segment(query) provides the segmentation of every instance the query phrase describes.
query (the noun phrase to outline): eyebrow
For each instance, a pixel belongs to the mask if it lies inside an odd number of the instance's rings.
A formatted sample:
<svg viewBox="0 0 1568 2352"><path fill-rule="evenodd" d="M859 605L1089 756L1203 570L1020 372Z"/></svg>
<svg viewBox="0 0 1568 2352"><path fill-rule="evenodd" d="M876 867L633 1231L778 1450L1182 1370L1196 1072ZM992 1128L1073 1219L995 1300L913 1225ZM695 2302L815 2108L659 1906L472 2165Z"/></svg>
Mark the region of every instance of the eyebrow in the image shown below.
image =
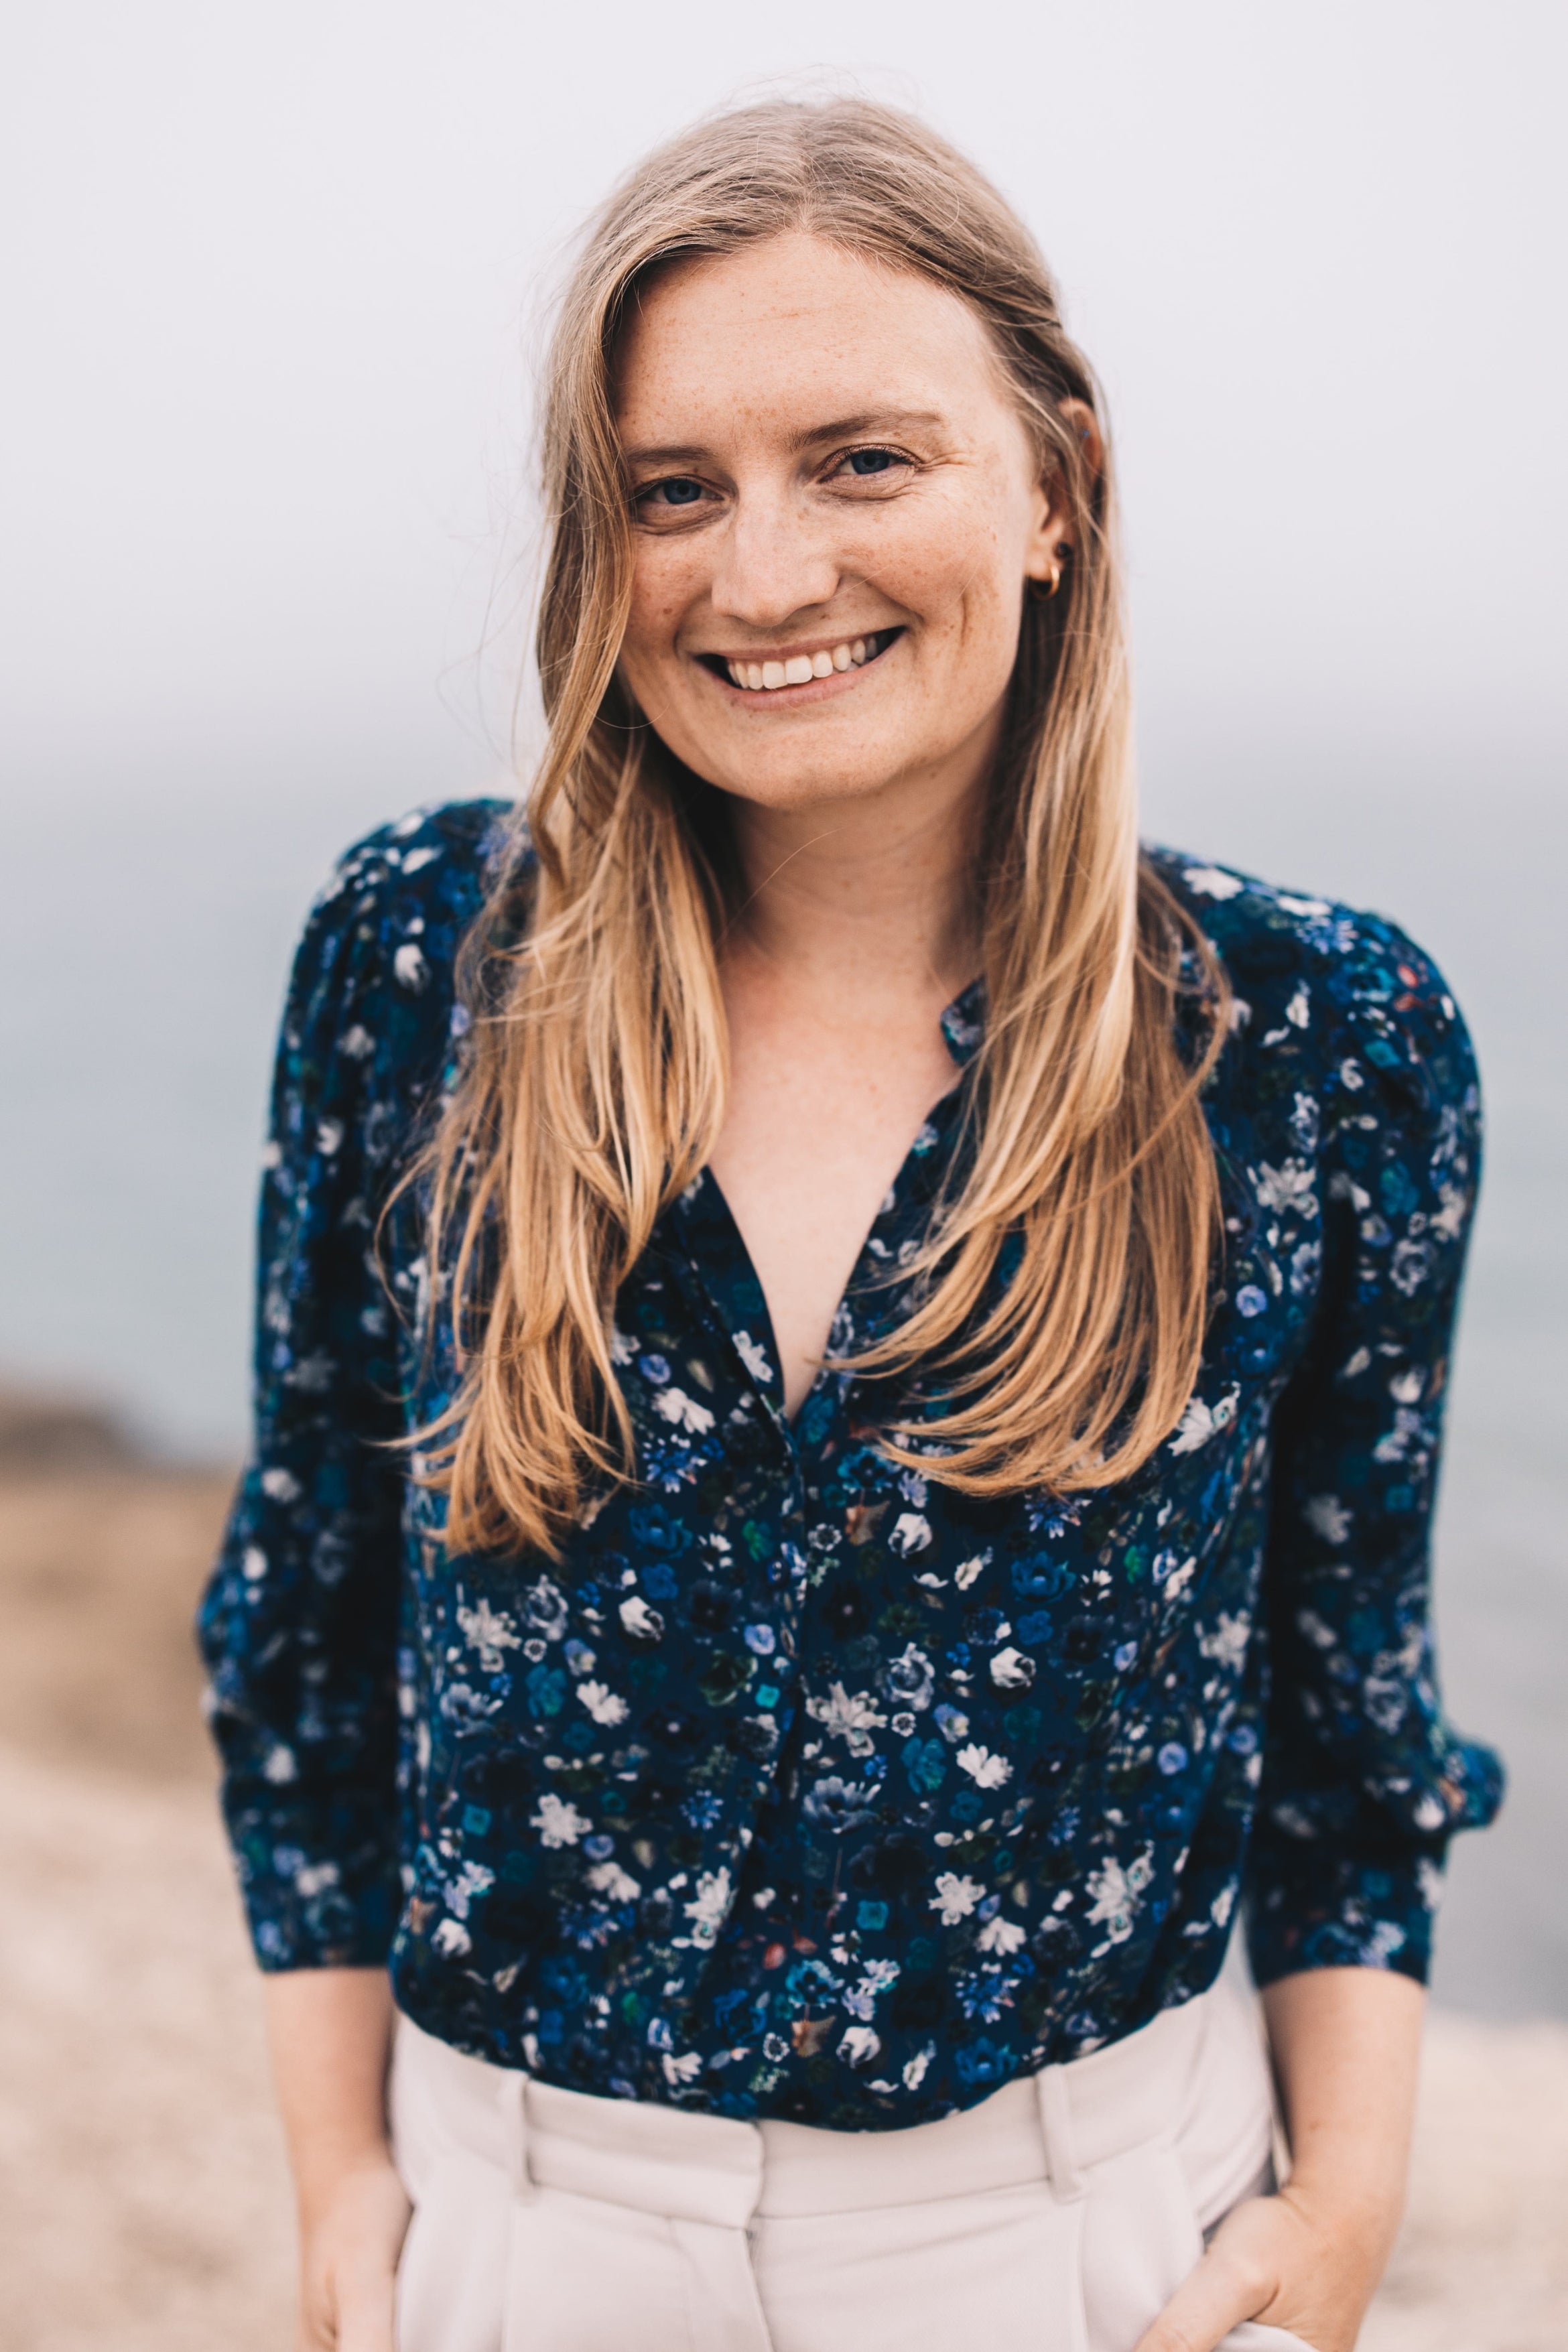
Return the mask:
<svg viewBox="0 0 1568 2352"><path fill-rule="evenodd" d="M790 448L798 451L824 442L875 432L891 433L918 427L940 427L948 421L937 412L911 410L869 410L805 429L790 437ZM711 454L704 445L688 444L640 446L624 450L624 461L630 466L669 464L698 461Z"/></svg>

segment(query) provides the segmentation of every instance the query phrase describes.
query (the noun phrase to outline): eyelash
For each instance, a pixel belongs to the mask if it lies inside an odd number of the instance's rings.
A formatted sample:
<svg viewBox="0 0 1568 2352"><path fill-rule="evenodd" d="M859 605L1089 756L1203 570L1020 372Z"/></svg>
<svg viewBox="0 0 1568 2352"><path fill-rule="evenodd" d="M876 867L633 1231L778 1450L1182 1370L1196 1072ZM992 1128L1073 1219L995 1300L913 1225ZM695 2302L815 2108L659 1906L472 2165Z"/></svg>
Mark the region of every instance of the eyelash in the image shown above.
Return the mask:
<svg viewBox="0 0 1568 2352"><path fill-rule="evenodd" d="M888 457L891 462L888 468L869 474L853 475L844 472L844 478L869 481L884 481L913 467L915 461L906 453L887 445L872 444L859 446L838 453L826 478L832 479L856 457L872 456ZM670 504L658 499L657 494L679 485L694 484L700 490L707 488L697 477L682 475L664 478L641 487L633 493L633 507L643 513L653 509L674 514L688 510L694 512L705 502L700 498Z"/></svg>

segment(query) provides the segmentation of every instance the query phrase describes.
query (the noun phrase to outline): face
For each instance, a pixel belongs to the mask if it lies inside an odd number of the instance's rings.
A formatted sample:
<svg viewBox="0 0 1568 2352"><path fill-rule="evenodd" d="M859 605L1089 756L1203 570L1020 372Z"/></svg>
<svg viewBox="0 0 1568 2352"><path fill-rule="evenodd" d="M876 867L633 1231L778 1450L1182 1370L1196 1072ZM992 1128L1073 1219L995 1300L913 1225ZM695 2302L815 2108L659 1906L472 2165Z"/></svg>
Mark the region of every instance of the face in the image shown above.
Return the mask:
<svg viewBox="0 0 1568 2352"><path fill-rule="evenodd" d="M629 328L617 374L617 418L634 496L634 594L620 667L626 682L660 737L692 770L731 795L777 809L900 791L922 779L960 791L979 781L994 751L1027 578L1053 575L1067 532L978 317L963 301L915 275L879 265L812 236L795 235L680 265L654 284Z"/></svg>

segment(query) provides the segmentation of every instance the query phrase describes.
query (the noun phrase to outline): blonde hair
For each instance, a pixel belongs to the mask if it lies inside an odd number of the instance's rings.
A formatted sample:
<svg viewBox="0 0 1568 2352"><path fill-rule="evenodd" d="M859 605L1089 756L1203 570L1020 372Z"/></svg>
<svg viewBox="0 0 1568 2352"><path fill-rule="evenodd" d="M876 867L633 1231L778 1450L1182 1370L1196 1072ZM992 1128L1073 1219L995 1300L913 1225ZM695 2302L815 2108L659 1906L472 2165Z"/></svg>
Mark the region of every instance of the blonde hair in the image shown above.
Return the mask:
<svg viewBox="0 0 1568 2352"><path fill-rule="evenodd" d="M915 119L865 101L758 104L697 125L642 163L598 215L566 293L551 354L542 442L551 535L536 644L549 732L513 860L464 950L461 983L476 1013L468 1064L426 1159L431 1267L444 1267L462 1383L449 1409L420 1439L426 1473L447 1487L453 1549L530 1545L554 1553L592 1485L636 1475L633 1429L612 1362L614 1301L667 1208L708 1160L725 1114L727 1051L717 951L731 908L727 873L696 782L646 725L617 674L633 564L627 488L611 407L617 341L634 290L669 256L718 254L796 229L922 276L969 301L988 328L1042 467L1066 498L1072 552L1055 599L1026 602L1005 732L977 876L988 1014L972 1079L973 1147L921 1248L909 1313L856 1364L941 1387L941 1418L889 1423L887 1451L978 1496L1037 1486L1063 1494L1121 1480L1145 1461L1179 1419L1199 1367L1218 1213L1213 1152L1196 1095L1222 1036L1223 983L1196 929L1139 856L1111 476L1061 411L1069 399L1099 409L1091 373L1063 331L1054 285L1028 233L976 169ZM1199 958L1199 1050L1184 1060L1174 1037L1183 948Z"/></svg>

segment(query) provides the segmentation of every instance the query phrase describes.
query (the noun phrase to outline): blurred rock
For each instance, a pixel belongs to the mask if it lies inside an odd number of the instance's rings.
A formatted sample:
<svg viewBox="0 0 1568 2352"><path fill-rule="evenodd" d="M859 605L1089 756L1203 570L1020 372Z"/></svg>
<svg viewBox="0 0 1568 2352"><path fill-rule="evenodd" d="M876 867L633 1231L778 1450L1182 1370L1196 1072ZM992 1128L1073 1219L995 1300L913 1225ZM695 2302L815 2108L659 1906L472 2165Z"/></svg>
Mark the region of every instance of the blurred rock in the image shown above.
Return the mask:
<svg viewBox="0 0 1568 2352"><path fill-rule="evenodd" d="M70 1395L0 1386L0 1477L41 1474L79 1474L138 1466L141 1453L117 1416L110 1409Z"/></svg>
<svg viewBox="0 0 1568 2352"><path fill-rule="evenodd" d="M0 1723L9 1739L59 1763L88 1762L163 1780L211 1776L210 1750L199 1710L201 1678L192 1632L193 1612L212 1559L233 1482L227 1475L158 1471L99 1455L67 1471L12 1467L0 1477Z"/></svg>

